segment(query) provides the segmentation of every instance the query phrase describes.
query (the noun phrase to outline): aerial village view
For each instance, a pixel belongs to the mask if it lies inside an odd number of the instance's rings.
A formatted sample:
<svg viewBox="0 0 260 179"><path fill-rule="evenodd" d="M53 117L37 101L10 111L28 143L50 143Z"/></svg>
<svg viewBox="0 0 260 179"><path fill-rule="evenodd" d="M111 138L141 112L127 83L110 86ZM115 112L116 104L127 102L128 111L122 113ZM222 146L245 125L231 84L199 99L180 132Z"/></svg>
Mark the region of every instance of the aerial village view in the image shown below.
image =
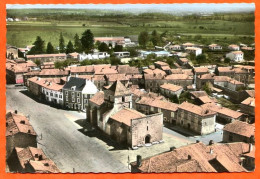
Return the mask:
<svg viewBox="0 0 260 179"><path fill-rule="evenodd" d="M108 172L117 173L222 172L253 172L255 167L255 65L254 4L132 4L30 5L7 5L6 28L7 26L6 54L6 172L17 173L104 173Z"/></svg>

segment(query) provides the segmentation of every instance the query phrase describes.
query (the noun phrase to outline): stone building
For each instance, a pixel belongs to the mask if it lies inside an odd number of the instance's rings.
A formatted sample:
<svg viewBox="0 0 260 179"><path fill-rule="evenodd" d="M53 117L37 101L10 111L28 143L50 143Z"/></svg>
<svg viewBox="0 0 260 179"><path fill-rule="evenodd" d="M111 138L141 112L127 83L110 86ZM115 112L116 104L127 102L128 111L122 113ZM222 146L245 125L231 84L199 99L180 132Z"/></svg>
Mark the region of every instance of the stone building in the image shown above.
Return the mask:
<svg viewBox="0 0 260 179"><path fill-rule="evenodd" d="M212 84L213 86L214 82L214 75L210 74L205 74L201 75L198 75L196 79L196 89L200 90L201 89L202 89L205 84L208 83Z"/></svg>
<svg viewBox="0 0 260 179"><path fill-rule="evenodd" d="M62 89L63 93L63 96L64 106L69 109L80 110L85 111L88 104L88 100L96 93L99 91L98 90L96 86L95 86L93 82L85 79L73 77L69 77L69 79Z"/></svg>
<svg viewBox="0 0 260 179"><path fill-rule="evenodd" d="M175 95L178 97L179 97L183 90L183 87L172 84L168 84L166 83L160 86L160 93L166 97L171 98Z"/></svg>
<svg viewBox="0 0 260 179"><path fill-rule="evenodd" d="M51 159L47 158L42 149L31 147L22 148L18 147L15 147L11 154L7 159L7 163L10 171L12 172L29 173L57 173L61 172L56 165Z"/></svg>
<svg viewBox="0 0 260 179"><path fill-rule="evenodd" d="M109 88L104 90L104 92L99 92L94 95L89 101L87 112L87 121L91 123L93 126L98 128L115 140L119 143L135 148L139 146L148 145L155 143L159 143L162 139L162 128L163 118L161 113L154 114L148 115L143 114L137 111L132 108L132 93L119 81L115 81Z"/></svg>
<svg viewBox="0 0 260 179"><path fill-rule="evenodd" d="M241 102L240 106L241 110L241 112L242 112L251 116L255 116L255 98L249 97L248 98Z"/></svg>
<svg viewBox="0 0 260 179"><path fill-rule="evenodd" d="M179 104L177 115L177 125L178 125L201 135L203 135L211 133L215 131L215 124L216 116L216 112L210 111L212 110L205 109L201 107L187 102L183 102L180 106Z"/></svg>
<svg viewBox="0 0 260 179"><path fill-rule="evenodd" d="M12 59L17 59L18 57L18 48L13 46L11 46L7 44L6 47L6 58L10 59L14 60Z"/></svg>
<svg viewBox="0 0 260 179"><path fill-rule="evenodd" d="M6 115L6 156L9 157L9 156L16 146L17 147L25 148L29 146L33 147L37 147L37 135L33 128L26 117L20 114L17 114L17 111L13 112L8 112Z"/></svg>
<svg viewBox="0 0 260 179"><path fill-rule="evenodd" d="M243 142L255 144L255 124L248 124L248 123L236 120L224 126L223 131L223 142L227 142L225 143L232 142Z"/></svg>

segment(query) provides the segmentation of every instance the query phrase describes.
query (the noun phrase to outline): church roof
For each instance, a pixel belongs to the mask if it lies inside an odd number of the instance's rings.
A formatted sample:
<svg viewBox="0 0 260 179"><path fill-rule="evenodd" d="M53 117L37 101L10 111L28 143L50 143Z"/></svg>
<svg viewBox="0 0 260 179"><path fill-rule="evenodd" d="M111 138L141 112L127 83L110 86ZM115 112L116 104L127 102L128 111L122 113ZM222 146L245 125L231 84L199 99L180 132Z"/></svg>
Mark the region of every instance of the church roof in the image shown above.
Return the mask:
<svg viewBox="0 0 260 179"><path fill-rule="evenodd" d="M131 92L118 80L116 81L112 84L108 90L112 91L113 93L114 91L114 96L121 96L129 94L131 94Z"/></svg>

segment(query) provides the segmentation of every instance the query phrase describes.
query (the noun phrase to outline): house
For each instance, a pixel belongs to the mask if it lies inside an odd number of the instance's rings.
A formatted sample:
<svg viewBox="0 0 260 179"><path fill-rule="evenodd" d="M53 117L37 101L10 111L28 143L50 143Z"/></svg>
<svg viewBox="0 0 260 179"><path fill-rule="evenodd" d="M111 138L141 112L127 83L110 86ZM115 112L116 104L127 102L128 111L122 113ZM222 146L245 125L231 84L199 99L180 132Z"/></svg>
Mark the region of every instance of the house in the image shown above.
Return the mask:
<svg viewBox="0 0 260 179"><path fill-rule="evenodd" d="M231 109L220 106L214 103L206 103L208 104L203 104L201 107L205 109L213 111L217 113L216 120L221 123L229 123L235 120L242 120L244 116L244 114L240 112L232 110Z"/></svg>
<svg viewBox="0 0 260 179"><path fill-rule="evenodd" d="M37 76L37 77L44 78L59 78L61 79L70 75L69 74L70 72L68 70L60 69L43 69L39 71L33 71L23 74L23 77L24 83L27 87L28 85L28 83L27 82L29 78Z"/></svg>
<svg viewBox="0 0 260 179"><path fill-rule="evenodd" d="M159 90L159 86L163 84L164 83L163 79L166 74L159 73L155 73L151 72L154 74L144 74L144 78L145 90L147 91L158 92ZM165 73L164 70L163 72Z"/></svg>
<svg viewBox="0 0 260 179"><path fill-rule="evenodd" d="M227 76L233 78L235 73L235 72L233 67L216 67L216 68L215 72L217 76Z"/></svg>
<svg viewBox="0 0 260 179"><path fill-rule="evenodd" d="M78 57L79 53L75 52L67 54L67 58L70 59L78 59Z"/></svg>
<svg viewBox="0 0 260 179"><path fill-rule="evenodd" d="M226 57L233 61L238 62L243 62L244 60L244 53L241 51L233 51L231 52L227 54L226 53Z"/></svg>
<svg viewBox="0 0 260 179"><path fill-rule="evenodd" d="M248 98L241 102L240 106L241 112L246 113L244 114L248 114L252 116L255 116L255 98L249 97Z"/></svg>
<svg viewBox="0 0 260 179"><path fill-rule="evenodd" d="M28 81L29 85L28 86L28 91L36 97L41 100L43 100L44 98L45 101L54 105L63 106L63 94L62 89L64 85L62 80L58 79L60 78L54 79L42 78L35 76L36 77L29 78Z"/></svg>
<svg viewBox="0 0 260 179"><path fill-rule="evenodd" d="M132 108L132 95L131 91L124 86L120 81L115 81L109 88L104 90L104 92L99 92L94 95L89 101L87 112L87 119L93 126L98 128L113 139L120 143L128 146L133 148L137 148L140 146L150 145L156 143L162 142L162 128L163 118L161 113L159 113L148 115L143 114L137 111Z"/></svg>
<svg viewBox="0 0 260 179"><path fill-rule="evenodd" d="M255 144L255 124L248 124L248 123L236 120L231 123L225 125L223 129L223 142L227 143L238 142L243 142L248 143Z"/></svg>
<svg viewBox="0 0 260 179"><path fill-rule="evenodd" d="M181 66L184 66L188 64L189 60L186 58L178 58L176 62Z"/></svg>
<svg viewBox="0 0 260 179"><path fill-rule="evenodd" d="M111 45L114 49L115 45L122 45L124 48L126 45L127 44L131 44L131 42L130 38L118 37L95 37L94 39L95 43L98 41L102 43L102 42L107 44L108 46Z"/></svg>
<svg viewBox="0 0 260 179"><path fill-rule="evenodd" d="M225 88L232 91L236 91L244 87L245 85L245 84L229 77L225 76L214 76L214 85L219 86L217 87L221 87L225 89Z"/></svg>
<svg viewBox="0 0 260 179"><path fill-rule="evenodd" d="M149 55L153 54L157 57L167 57L172 56L170 52L166 51L141 51L140 54L140 56L145 58Z"/></svg>
<svg viewBox="0 0 260 179"><path fill-rule="evenodd" d="M133 75L137 75L142 74L138 71L140 70L136 67L134 67L127 65L118 65L117 68L118 73L120 74Z"/></svg>
<svg viewBox="0 0 260 179"><path fill-rule="evenodd" d="M28 173L59 173L61 172L53 161L46 156L42 149L37 148L33 147L19 148L21 147L15 147L11 154L7 159L7 163L11 172Z"/></svg>
<svg viewBox="0 0 260 179"><path fill-rule="evenodd" d="M64 107L71 109L85 111L88 104L89 99L96 93L98 92L98 90L94 83L92 81L80 78L73 77L69 77L69 79L63 87L62 89L63 95Z"/></svg>
<svg viewBox="0 0 260 179"><path fill-rule="evenodd" d="M30 60L34 62L37 60L39 60L41 63L46 62L52 62L63 61L67 59L67 55L64 53L61 53L57 54L42 54L30 55L26 55L27 60Z"/></svg>
<svg viewBox="0 0 260 179"><path fill-rule="evenodd" d="M206 67L194 67L193 70L195 76L198 76L209 73L209 69Z"/></svg>
<svg viewBox="0 0 260 179"><path fill-rule="evenodd" d="M24 84L24 80L23 75L33 70L33 68L37 66L36 64L31 61L21 61L7 60L6 63L6 80L8 84Z"/></svg>
<svg viewBox="0 0 260 179"><path fill-rule="evenodd" d="M54 69L55 67L55 66L54 62L43 62L41 66L41 69Z"/></svg>
<svg viewBox="0 0 260 179"><path fill-rule="evenodd" d="M240 47L238 45L232 44L228 46L228 49L234 51L239 51L240 49Z"/></svg>
<svg viewBox="0 0 260 179"><path fill-rule="evenodd" d="M13 60L18 58L18 48L10 45L6 44L6 58L9 59Z"/></svg>
<svg viewBox="0 0 260 179"><path fill-rule="evenodd" d="M111 55L106 52L94 52L90 54L85 54L85 52L81 53L83 54L78 54L78 59L79 61L88 60L95 60L109 58L110 56Z"/></svg>
<svg viewBox="0 0 260 179"><path fill-rule="evenodd" d="M169 49L174 51L178 51L182 50L181 45L174 44L176 45L171 45L170 44Z"/></svg>
<svg viewBox="0 0 260 179"><path fill-rule="evenodd" d="M107 74L106 76L105 74L106 85L112 85L115 81L119 80L122 84L126 85L129 81L129 77L125 74Z"/></svg>
<svg viewBox="0 0 260 179"><path fill-rule="evenodd" d="M222 50L222 46L221 46L217 44L211 44L207 47L211 50Z"/></svg>
<svg viewBox="0 0 260 179"><path fill-rule="evenodd" d="M130 57L130 52L125 51L123 52L114 52L114 55L118 58L123 58Z"/></svg>
<svg viewBox="0 0 260 179"><path fill-rule="evenodd" d="M132 173L170 173L185 172L189 173L194 172L234 172L239 172L252 171L254 167L254 162L240 161L245 156L254 156L255 151L254 147L253 147L248 144L240 142L236 143L229 143L225 144L217 143L215 144L211 142L209 145L206 145L201 142L197 142L179 148L171 147L170 151L166 152L150 157L142 159L141 155L137 155L137 161L130 163Z"/></svg>
<svg viewBox="0 0 260 179"><path fill-rule="evenodd" d="M200 106L195 105L187 102L183 102L178 108L177 117L177 125L192 131L201 135L204 135L215 132L215 128L216 112L203 108Z"/></svg>
<svg viewBox="0 0 260 179"><path fill-rule="evenodd" d="M196 55L194 56L197 56L201 54L202 54L202 49L197 47L186 47L185 49L187 53L191 53Z"/></svg>
<svg viewBox="0 0 260 179"><path fill-rule="evenodd" d="M188 42L186 43L184 43L181 45L184 50L186 50L186 48L191 47L195 47L195 44Z"/></svg>
<svg viewBox="0 0 260 179"><path fill-rule="evenodd" d="M178 108L178 104L172 103L171 102L158 99L144 96L145 97L141 97L141 99L136 102L136 109L141 112L145 114L150 114L163 113L163 121L171 124L176 125L177 112Z"/></svg>
<svg viewBox="0 0 260 179"><path fill-rule="evenodd" d="M27 117L21 114L18 114L16 110L15 112L7 112L6 115L6 135L5 133L6 139L6 153L7 159L11 153L14 149L16 147L18 147L25 148L29 146L33 147L37 147L37 135L35 131L29 121Z"/></svg>
<svg viewBox="0 0 260 179"><path fill-rule="evenodd" d="M186 74L173 74L169 75L164 78L165 80L162 82L167 83L168 83L176 85L181 86L185 89L188 86L193 84L193 78Z"/></svg>
<svg viewBox="0 0 260 179"><path fill-rule="evenodd" d="M183 90L183 87L177 85L165 83L166 84L161 85L160 88L160 93L165 96L169 98L172 98L175 94L178 98L179 97Z"/></svg>
<svg viewBox="0 0 260 179"><path fill-rule="evenodd" d="M201 75L197 75L196 82L196 88L199 90L203 88L205 84L209 83L213 85L214 83L214 75L210 74L205 74Z"/></svg>

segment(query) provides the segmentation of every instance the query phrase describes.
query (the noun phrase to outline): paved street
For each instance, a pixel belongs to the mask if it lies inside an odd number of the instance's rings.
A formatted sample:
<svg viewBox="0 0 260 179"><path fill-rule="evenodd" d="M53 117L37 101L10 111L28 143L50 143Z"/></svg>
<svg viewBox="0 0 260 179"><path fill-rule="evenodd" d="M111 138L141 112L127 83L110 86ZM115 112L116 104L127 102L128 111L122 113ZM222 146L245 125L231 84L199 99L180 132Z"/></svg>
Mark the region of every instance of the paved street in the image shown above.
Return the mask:
<svg viewBox="0 0 260 179"><path fill-rule="evenodd" d="M83 126L85 118L85 113L81 113L73 111L66 111L61 109L57 109L45 104L39 103L27 95L25 90L19 87L7 86L6 97L7 95L7 110L15 110L26 115L30 115L30 122L33 126L39 136L39 147L43 149L46 154L52 159L63 172L73 172L73 167L76 172L129 172L128 163L136 160L136 155L141 155L143 158L155 155L169 150L173 146L177 148L199 140L207 144L210 139L214 139L217 142L222 138L221 131L205 136L186 137L186 136L164 127L163 132L163 143L154 145L149 147L143 147L136 150L130 150L123 148L96 130L83 130L82 126Z"/></svg>

